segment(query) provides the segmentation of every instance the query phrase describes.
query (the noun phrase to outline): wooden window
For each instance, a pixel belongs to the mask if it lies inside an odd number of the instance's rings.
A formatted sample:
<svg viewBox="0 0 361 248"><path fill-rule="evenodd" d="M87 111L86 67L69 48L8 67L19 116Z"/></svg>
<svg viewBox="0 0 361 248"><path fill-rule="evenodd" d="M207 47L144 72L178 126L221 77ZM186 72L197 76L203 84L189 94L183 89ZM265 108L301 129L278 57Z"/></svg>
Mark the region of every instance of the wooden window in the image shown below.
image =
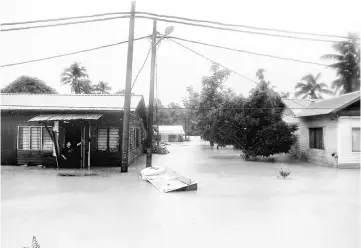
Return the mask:
<svg viewBox="0 0 361 248"><path fill-rule="evenodd" d="M134 148L134 128L130 128L129 135L129 148L130 150Z"/></svg>
<svg viewBox="0 0 361 248"><path fill-rule="evenodd" d="M19 133L18 131L19 136L18 145L18 149L23 150L30 150L30 127L19 127Z"/></svg>
<svg viewBox="0 0 361 248"><path fill-rule="evenodd" d="M48 132L44 126L42 129L42 144L43 150L53 150L53 142ZM48 127L49 131L52 132L52 128L50 127Z"/></svg>
<svg viewBox="0 0 361 248"><path fill-rule="evenodd" d="M40 150L41 148L41 127L31 127L30 130L31 132L30 139L31 142L30 147L31 145L30 149L33 150Z"/></svg>
<svg viewBox="0 0 361 248"><path fill-rule="evenodd" d="M99 151L107 151L108 149L107 144L108 136L108 132L107 134L108 129L106 128L99 128L98 131L98 136L97 147Z"/></svg>
<svg viewBox="0 0 361 248"><path fill-rule="evenodd" d="M45 128L46 127L36 126L20 126L18 130L18 149L21 150L52 150L53 148L53 143L50 137ZM52 127L48 129L52 130Z"/></svg>
<svg viewBox="0 0 361 248"><path fill-rule="evenodd" d="M324 149L323 134L323 128L309 128L309 148L318 149Z"/></svg>
<svg viewBox="0 0 361 248"><path fill-rule="evenodd" d="M352 128L352 152L360 152L360 128Z"/></svg>
<svg viewBox="0 0 361 248"><path fill-rule="evenodd" d="M99 128L98 131L98 139L97 143L98 151L118 152L120 147L119 144L119 138L120 140L119 132L119 128Z"/></svg>
<svg viewBox="0 0 361 248"><path fill-rule="evenodd" d="M109 151L112 152L118 152L119 150L119 128L109 128Z"/></svg>
<svg viewBox="0 0 361 248"><path fill-rule="evenodd" d="M140 131L137 127L137 129L135 129L135 138L136 148L139 148L140 146L140 133L139 135Z"/></svg>

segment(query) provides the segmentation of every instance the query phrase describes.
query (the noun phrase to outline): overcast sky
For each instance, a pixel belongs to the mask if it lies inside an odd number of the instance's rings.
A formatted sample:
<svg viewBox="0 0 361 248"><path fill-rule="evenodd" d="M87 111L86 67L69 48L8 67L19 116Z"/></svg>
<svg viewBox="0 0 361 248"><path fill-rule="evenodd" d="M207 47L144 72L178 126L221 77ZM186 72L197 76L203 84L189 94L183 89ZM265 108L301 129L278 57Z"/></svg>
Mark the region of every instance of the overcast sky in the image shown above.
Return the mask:
<svg viewBox="0 0 361 248"><path fill-rule="evenodd" d="M189 0L165 1L137 0L135 10L171 15L261 27L340 35L346 36L348 32L359 31L361 20L359 13L359 1L355 0L336 1L332 0L321 0L283 1L279 0L245 1L195 1ZM125 18L103 22L9 32L1 32L0 36L2 50L0 60L2 65L86 49L127 40L129 20ZM92 82L107 81L114 92L125 87L127 44L118 46L61 58L11 67L1 68L0 88L22 75L38 77L61 93L70 93L70 86L60 86L60 73L74 61L81 62L87 69ZM158 31L162 33L167 26L174 25L174 36L256 52L322 63L328 62L319 59L322 54L333 52L330 43L306 41L230 32L158 22ZM334 76L333 71L319 66L308 65L205 47L195 44L183 43L198 52L254 80L257 69L262 68L266 69L265 77L280 91L294 92L294 85L307 73L322 73L322 80L329 85ZM202 77L209 74L210 62L169 41L164 41L158 51L158 96L164 104L181 101L186 94L186 87L191 85L199 91ZM73 16L122 11L130 11L130 1L110 0L95 1L83 0L3 0L0 9L1 23ZM133 79L139 70L151 44L148 40L136 41L134 48ZM255 84L237 75L233 74L224 85L231 87L238 93L247 94ZM135 93L143 94L147 102L149 93L150 63L149 59L134 88ZM152 34L152 20L137 19L135 23L135 37Z"/></svg>

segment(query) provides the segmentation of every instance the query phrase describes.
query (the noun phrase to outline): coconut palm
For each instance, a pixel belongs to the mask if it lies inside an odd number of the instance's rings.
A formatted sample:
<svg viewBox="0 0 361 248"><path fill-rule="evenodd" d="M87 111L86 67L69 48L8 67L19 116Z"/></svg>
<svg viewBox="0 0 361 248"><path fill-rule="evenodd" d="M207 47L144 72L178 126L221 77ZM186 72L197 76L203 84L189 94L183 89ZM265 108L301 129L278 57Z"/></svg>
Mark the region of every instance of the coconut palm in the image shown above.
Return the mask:
<svg viewBox="0 0 361 248"><path fill-rule="evenodd" d="M329 90L327 85L324 83L319 83L318 81L322 73L318 73L315 78L313 74L308 74L301 79L302 82L297 83L295 87L296 91L295 93L295 97L301 97L302 95L302 99L310 98L311 99L323 99L322 95L320 94L328 94L330 95L334 93L333 91Z"/></svg>
<svg viewBox="0 0 361 248"><path fill-rule="evenodd" d="M93 90L93 91L99 94L110 94L110 90L112 89L108 84L107 82L101 81L98 84L94 85Z"/></svg>
<svg viewBox="0 0 361 248"><path fill-rule="evenodd" d="M348 93L360 90L360 57L359 38L357 34L353 34L349 33L349 40L341 42L335 43L332 47L338 52L335 54L327 54L322 56L321 58L326 59L331 59L336 61L335 63L330 65L330 67L335 68L337 73L337 79L332 82L332 87L341 94Z"/></svg>
<svg viewBox="0 0 361 248"><path fill-rule="evenodd" d="M264 73L266 70L262 68L260 69L258 69L256 73L256 77L261 81L259 82L263 82L265 77L264 78Z"/></svg>
<svg viewBox="0 0 361 248"><path fill-rule="evenodd" d="M84 66L83 66L78 62L74 62L71 66L65 69L61 75L61 82L63 85L68 84L71 88L71 92L75 92L73 93L78 94L84 93L87 94L91 93L91 83L89 79L88 78L88 74Z"/></svg>

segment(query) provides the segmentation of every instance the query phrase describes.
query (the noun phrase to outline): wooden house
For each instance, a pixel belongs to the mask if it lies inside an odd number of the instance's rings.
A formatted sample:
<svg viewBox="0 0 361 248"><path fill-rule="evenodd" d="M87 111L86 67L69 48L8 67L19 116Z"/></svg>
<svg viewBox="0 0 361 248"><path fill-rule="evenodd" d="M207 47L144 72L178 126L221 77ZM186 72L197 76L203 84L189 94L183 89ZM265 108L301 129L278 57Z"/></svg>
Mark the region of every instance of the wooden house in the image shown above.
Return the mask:
<svg viewBox="0 0 361 248"><path fill-rule="evenodd" d="M1 94L1 165L20 165L24 164L43 165L56 162L55 158L59 155L67 142L81 143L80 150L79 166L85 167L92 166L120 166L122 158L122 139L124 95L112 94L95 94ZM141 95L131 95L129 148L128 155L130 163L143 153L146 135L146 116L144 100Z"/></svg>

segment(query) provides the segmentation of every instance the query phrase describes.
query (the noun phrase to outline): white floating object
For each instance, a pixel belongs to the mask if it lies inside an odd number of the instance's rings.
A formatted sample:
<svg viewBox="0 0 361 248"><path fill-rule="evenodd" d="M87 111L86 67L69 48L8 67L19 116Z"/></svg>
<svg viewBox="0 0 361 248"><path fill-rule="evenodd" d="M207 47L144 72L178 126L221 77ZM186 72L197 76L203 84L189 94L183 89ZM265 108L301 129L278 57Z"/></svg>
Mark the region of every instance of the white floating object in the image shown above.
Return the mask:
<svg viewBox="0 0 361 248"><path fill-rule="evenodd" d="M165 172L166 171L165 167L150 167L146 168L141 171L141 175L144 176L150 176L159 175Z"/></svg>

